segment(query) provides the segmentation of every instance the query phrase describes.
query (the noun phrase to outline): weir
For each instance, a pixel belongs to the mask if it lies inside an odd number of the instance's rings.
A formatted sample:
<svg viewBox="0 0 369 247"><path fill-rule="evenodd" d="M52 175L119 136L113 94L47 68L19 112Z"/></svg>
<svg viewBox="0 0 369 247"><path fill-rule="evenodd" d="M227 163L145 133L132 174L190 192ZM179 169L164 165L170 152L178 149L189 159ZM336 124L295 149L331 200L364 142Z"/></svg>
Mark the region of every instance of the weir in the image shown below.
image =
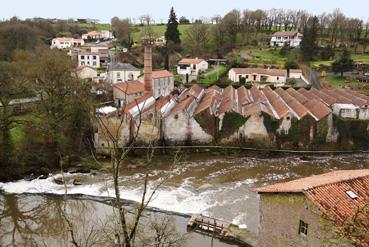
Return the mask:
<svg viewBox="0 0 369 247"><path fill-rule="evenodd" d="M201 214L194 214L188 222L187 226L187 230L197 232L210 237L219 239L220 240L226 242L236 243L241 246L256 246L256 238L255 234L254 234L249 231L245 229L241 229L237 226L225 221L205 216Z"/></svg>

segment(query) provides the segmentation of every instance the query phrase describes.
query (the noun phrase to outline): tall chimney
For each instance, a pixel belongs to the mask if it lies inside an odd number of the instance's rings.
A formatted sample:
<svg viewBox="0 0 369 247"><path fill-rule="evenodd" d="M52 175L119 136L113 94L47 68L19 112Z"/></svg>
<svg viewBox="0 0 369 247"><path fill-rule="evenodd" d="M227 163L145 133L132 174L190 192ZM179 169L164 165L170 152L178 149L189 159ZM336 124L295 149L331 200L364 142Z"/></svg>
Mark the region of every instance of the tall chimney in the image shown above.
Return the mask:
<svg viewBox="0 0 369 247"><path fill-rule="evenodd" d="M144 59L144 84L145 92L148 93L153 93L152 84L152 50L151 46L145 46Z"/></svg>

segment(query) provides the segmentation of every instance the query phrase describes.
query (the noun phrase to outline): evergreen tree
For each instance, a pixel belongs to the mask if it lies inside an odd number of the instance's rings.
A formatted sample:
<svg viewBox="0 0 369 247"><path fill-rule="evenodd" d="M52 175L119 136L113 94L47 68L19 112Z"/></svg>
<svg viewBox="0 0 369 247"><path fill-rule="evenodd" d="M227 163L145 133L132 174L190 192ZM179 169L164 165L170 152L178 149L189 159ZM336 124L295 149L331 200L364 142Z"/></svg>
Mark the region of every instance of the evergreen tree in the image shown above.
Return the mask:
<svg viewBox="0 0 369 247"><path fill-rule="evenodd" d="M332 69L334 73L340 73L342 78L344 72L348 72L353 70L354 66L353 60L351 59L351 55L349 51L346 49L344 49L339 59L335 61L332 65Z"/></svg>
<svg viewBox="0 0 369 247"><path fill-rule="evenodd" d="M317 54L318 50L317 40L318 38L318 31L319 21L317 17L316 16L310 19L309 19L308 23L305 27L303 31L303 36L304 34L301 44L301 49L302 57L304 61L309 61L313 60L315 54Z"/></svg>
<svg viewBox="0 0 369 247"><path fill-rule="evenodd" d="M176 15L174 11L174 10L173 6L170 11L170 14L169 19L167 25L167 29L165 33L165 37L167 42L171 41L175 44L180 44L181 40L180 39L180 33L178 29L178 23Z"/></svg>

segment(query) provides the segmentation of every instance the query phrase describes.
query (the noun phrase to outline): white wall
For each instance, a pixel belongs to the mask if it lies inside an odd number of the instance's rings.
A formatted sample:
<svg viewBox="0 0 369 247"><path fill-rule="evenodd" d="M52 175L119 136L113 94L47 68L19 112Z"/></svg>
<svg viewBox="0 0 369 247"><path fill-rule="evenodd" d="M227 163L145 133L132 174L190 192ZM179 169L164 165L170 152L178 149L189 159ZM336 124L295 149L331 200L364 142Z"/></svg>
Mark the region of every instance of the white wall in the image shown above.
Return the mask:
<svg viewBox="0 0 369 247"><path fill-rule="evenodd" d="M124 70L120 71L109 71L108 73L110 81L114 84L122 82L124 82L132 80L137 80L140 74L140 71L133 71Z"/></svg>
<svg viewBox="0 0 369 247"><path fill-rule="evenodd" d="M100 56L98 54L94 54L84 55L79 54L78 57L78 66L81 66L86 65L90 66L94 68L100 68Z"/></svg>

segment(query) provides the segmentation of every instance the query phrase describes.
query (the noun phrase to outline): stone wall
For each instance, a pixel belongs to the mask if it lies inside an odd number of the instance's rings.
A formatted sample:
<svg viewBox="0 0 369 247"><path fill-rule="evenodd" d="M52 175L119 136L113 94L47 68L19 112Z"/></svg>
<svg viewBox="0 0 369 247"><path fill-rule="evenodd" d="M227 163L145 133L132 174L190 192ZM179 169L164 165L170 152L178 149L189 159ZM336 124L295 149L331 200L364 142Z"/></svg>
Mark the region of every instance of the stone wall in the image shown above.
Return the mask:
<svg viewBox="0 0 369 247"><path fill-rule="evenodd" d="M260 211L259 240L258 246L269 247L300 246L298 247L309 246L313 247L318 246L349 246L345 239L341 238L335 234L336 228L327 220L323 218L319 210L301 193L279 193L277 194L267 193L260 195ZM301 220L308 224L308 232L306 236L299 234L299 223Z"/></svg>

